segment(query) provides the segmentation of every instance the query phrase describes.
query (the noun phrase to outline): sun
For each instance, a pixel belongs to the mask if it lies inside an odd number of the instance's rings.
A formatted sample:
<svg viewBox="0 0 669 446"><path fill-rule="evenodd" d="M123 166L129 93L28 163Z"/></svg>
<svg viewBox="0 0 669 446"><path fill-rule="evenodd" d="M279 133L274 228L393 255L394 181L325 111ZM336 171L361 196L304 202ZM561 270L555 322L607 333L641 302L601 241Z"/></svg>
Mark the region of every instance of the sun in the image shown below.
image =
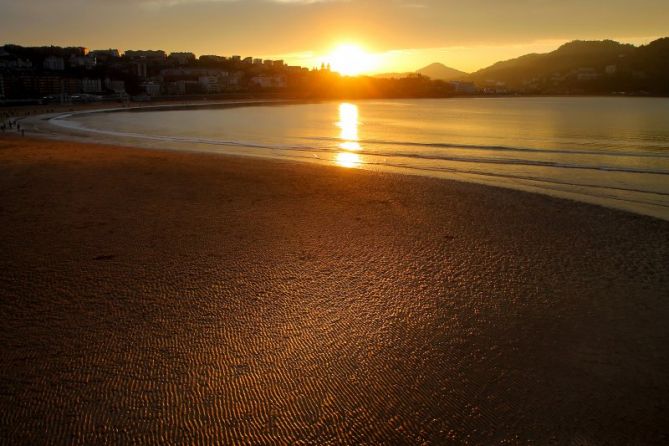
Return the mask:
<svg viewBox="0 0 669 446"><path fill-rule="evenodd" d="M336 47L327 58L327 63L329 63L332 70L346 76L354 76L369 72L375 67L375 60L374 56L368 53L358 45L352 44L343 44Z"/></svg>

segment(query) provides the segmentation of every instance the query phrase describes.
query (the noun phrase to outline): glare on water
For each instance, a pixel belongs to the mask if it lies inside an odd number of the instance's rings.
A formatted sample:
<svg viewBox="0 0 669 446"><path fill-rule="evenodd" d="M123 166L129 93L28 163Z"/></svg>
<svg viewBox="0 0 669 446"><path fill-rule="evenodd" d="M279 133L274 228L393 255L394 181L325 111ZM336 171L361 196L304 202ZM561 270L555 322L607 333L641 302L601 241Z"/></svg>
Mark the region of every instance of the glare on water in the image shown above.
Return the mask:
<svg viewBox="0 0 669 446"><path fill-rule="evenodd" d="M54 120L61 127L84 130L100 138L133 138L133 144L163 147L168 144L183 149L328 162L344 168L362 168L469 181L542 193L624 209L669 219L669 129L666 125L669 103L666 98L501 98L371 101L284 105L280 107L258 106L211 108L180 110L143 111L140 120L136 112L90 113Z"/></svg>
<svg viewBox="0 0 669 446"><path fill-rule="evenodd" d="M338 147L345 151L337 154L335 160L338 165L351 168L357 166L361 163L361 159L359 155L351 152L360 151L361 147L359 143L359 113L358 106L350 103L342 103L339 107L339 121L337 125L340 129L340 133L339 137L341 141Z"/></svg>

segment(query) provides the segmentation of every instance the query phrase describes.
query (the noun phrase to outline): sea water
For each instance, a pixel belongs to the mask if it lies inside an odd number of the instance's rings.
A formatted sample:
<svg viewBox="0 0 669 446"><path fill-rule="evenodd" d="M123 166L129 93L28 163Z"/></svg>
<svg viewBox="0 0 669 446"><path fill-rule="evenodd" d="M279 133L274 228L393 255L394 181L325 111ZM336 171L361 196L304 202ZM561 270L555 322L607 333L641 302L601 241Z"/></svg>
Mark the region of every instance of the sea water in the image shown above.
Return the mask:
<svg viewBox="0 0 669 446"><path fill-rule="evenodd" d="M103 139L115 138L138 145L267 157L331 164L346 168L360 168L455 179L526 190L608 206L669 219L669 98L610 98L562 97L502 98L342 101L276 105L217 106L120 111L63 115L51 121L57 125L94 134Z"/></svg>

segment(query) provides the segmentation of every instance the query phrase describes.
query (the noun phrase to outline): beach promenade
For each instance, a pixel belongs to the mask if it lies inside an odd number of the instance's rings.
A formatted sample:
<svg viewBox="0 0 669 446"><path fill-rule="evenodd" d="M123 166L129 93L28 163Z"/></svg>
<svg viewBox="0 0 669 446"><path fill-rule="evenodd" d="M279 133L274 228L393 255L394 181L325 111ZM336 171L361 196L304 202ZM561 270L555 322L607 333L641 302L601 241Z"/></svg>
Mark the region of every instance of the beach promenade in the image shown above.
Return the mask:
<svg viewBox="0 0 669 446"><path fill-rule="evenodd" d="M669 222L566 200L473 184L289 162L127 148L0 136L0 444L524 444L553 445L663 444L669 441L667 425L669 386Z"/></svg>

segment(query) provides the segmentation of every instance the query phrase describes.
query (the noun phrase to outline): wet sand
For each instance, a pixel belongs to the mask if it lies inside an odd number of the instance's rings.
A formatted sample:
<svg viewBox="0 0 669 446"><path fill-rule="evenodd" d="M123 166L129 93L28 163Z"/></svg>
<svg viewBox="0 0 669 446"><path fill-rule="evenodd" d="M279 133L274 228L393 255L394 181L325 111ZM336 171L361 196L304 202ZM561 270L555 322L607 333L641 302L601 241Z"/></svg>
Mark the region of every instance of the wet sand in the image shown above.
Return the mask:
<svg viewBox="0 0 669 446"><path fill-rule="evenodd" d="M0 441L4 444L211 444L537 444L546 445L661 444L669 441L669 222L559 199L473 184L292 163L201 154L140 150L3 136L0 141Z"/></svg>

